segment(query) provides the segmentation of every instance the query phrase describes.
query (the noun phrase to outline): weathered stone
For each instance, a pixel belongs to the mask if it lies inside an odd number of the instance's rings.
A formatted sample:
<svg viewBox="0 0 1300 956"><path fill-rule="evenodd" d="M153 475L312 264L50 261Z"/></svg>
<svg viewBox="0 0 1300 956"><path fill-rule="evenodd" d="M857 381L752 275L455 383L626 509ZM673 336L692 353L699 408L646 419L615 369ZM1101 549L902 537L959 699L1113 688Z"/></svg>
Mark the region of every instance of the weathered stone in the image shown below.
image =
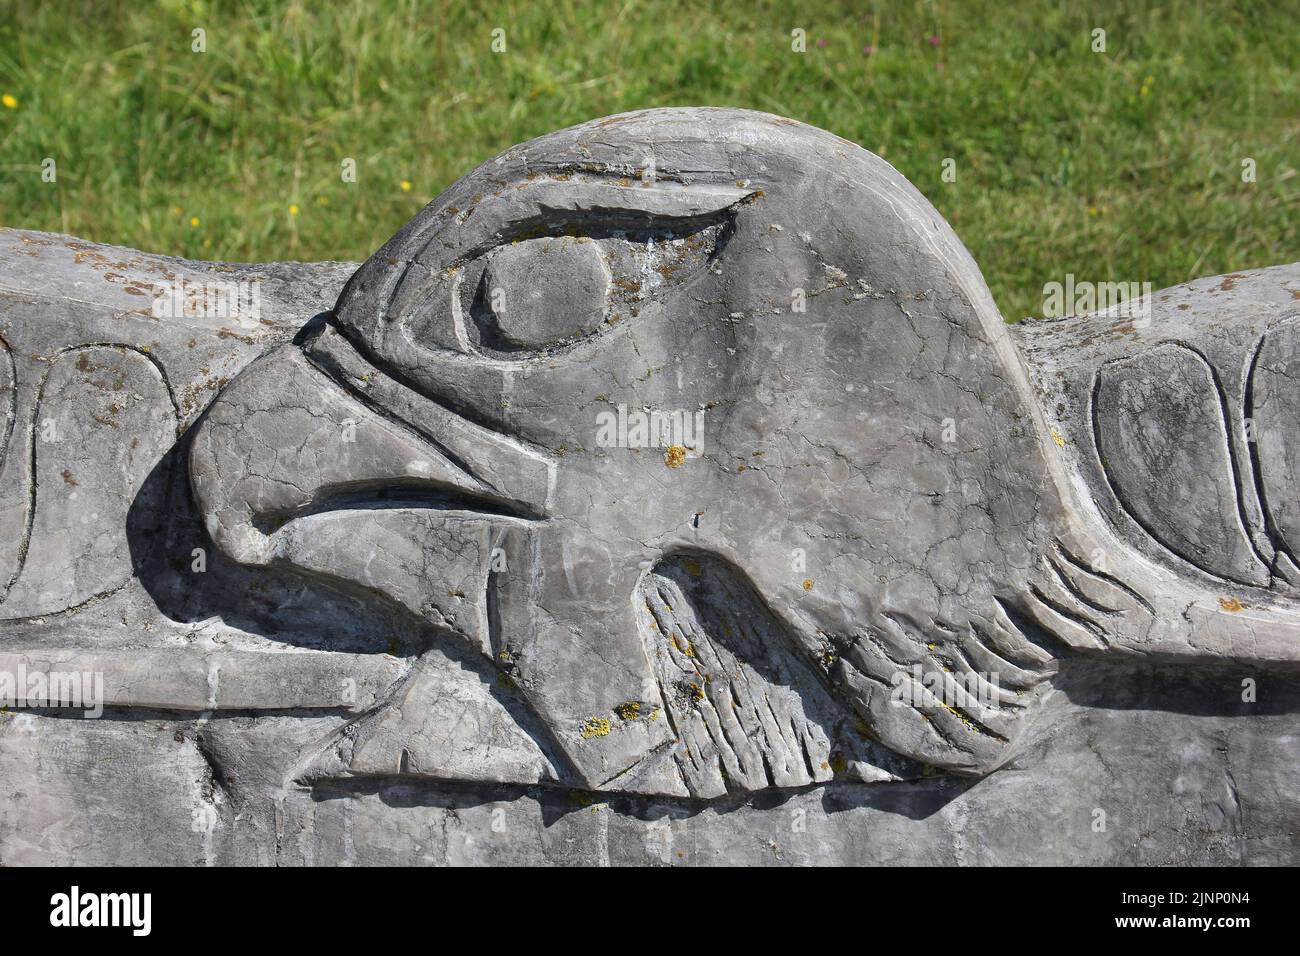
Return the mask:
<svg viewBox="0 0 1300 956"><path fill-rule="evenodd" d="M1144 318L1110 313L1005 326L969 253L925 199L884 161L832 135L768 115L732 110L654 110L588 123L511 149L449 188L364 264L238 266L185 262L34 233L1 232L0 531L17 544L0 568L0 672L100 674L102 715L84 723L51 686L0 727L0 862L941 862L1296 862L1296 716L1300 657L1292 372L1300 263L1157 292ZM259 282L256 314L156 316L157 284ZM99 747L114 753L91 798L73 783ZM72 443L41 443L47 417Z"/></svg>
<svg viewBox="0 0 1300 956"><path fill-rule="evenodd" d="M603 321L611 276L597 242L570 238L543 236L500 248L491 255L483 274L480 308L484 312L480 334L489 336L494 329L511 349L539 349L595 331ZM570 308L557 311L555 303L563 302Z"/></svg>

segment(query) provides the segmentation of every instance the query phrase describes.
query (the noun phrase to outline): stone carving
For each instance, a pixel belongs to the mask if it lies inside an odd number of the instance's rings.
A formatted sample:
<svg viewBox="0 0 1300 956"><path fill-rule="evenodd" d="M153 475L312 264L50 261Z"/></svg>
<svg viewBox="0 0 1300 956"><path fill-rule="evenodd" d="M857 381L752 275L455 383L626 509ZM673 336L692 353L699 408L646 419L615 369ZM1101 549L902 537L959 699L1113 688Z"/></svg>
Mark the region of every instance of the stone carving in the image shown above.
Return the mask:
<svg viewBox="0 0 1300 956"><path fill-rule="evenodd" d="M510 851L442 845L402 860L580 859L550 842L545 821L568 793L616 803L627 840L670 863L673 826L711 820L700 858L749 859L728 841L778 832L763 819L821 794L855 808L841 821L823 804L808 861L966 860L957 840L909 831L916 852L853 843L868 813L877 832L980 806L990 841L1017 775L1030 774L1043 804L1090 811L1098 804L1055 763L1053 746L1096 753L1077 731L1108 686L1119 710L1164 687L1152 733L1173 746L1188 708L1215 722L1203 734L1295 736L1293 680L1300 655L1293 407L1300 264L1193 283L1153 295L1148 316L1105 314L1005 326L969 253L928 202L883 160L831 134L761 113L676 109L613 116L514 147L450 187L364 264L233 266L188 262L34 233L0 233L4 507L0 669L102 674L104 716L88 723L40 699L0 731L0 862L67 858L93 820L86 793L66 784L96 745L160 777L152 815L177 816L185 837L133 849L127 822L90 857L318 863L392 850L408 818L509 806L533 836ZM261 320L152 314L159 284L257 283ZM1263 842L1240 826L1241 791L1229 771L1222 847L1161 841L1158 852L1296 859L1294 842ZM1260 819L1295 822L1294 762L1278 757L1250 795ZM1115 812L1175 801L1157 772L1110 773ZM1114 860L1081 837L1006 849L1007 859ZM1126 768L1159 762L1121 730L1106 731L1099 759ZM1280 682L1260 714L1242 705L1242 677ZM123 805L141 798L134 783L101 768L99 783Z"/></svg>

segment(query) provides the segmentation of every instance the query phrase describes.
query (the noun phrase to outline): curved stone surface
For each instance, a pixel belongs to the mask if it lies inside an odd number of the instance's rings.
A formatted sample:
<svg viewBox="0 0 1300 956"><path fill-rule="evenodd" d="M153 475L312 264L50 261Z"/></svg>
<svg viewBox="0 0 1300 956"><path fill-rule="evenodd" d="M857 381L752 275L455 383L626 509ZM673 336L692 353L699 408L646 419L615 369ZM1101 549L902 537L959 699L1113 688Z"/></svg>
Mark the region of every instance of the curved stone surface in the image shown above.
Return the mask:
<svg viewBox="0 0 1300 956"><path fill-rule="evenodd" d="M0 339L0 468L3 468L15 424L16 389L15 370L12 352L4 341Z"/></svg>
<svg viewBox="0 0 1300 956"><path fill-rule="evenodd" d="M156 366L140 353L123 348L89 347L65 352L52 363L40 391L34 422L34 498L22 570L0 609L0 616L11 618L59 612L120 587L133 576L126 543L126 514L160 457L176 441L176 417L167 386ZM155 521L147 531L160 533L165 502L159 498L151 507Z"/></svg>
<svg viewBox="0 0 1300 956"><path fill-rule="evenodd" d="M22 542L26 533L26 513L30 506L30 456L23 456L26 444L17 406L17 389L16 366L11 348L0 338L0 536L18 544L0 551L0 604L18 574L23 557Z"/></svg>
<svg viewBox="0 0 1300 956"><path fill-rule="evenodd" d="M1291 559L1295 562L1300 540L1300 442L1295 441L1296 422L1300 422L1300 391L1296 380L1300 373L1300 326L1291 322L1268 333L1261 341L1252 370L1250 400L1255 433L1256 463L1263 505L1272 526Z"/></svg>
<svg viewBox="0 0 1300 956"><path fill-rule="evenodd" d="M1268 567L1257 558L1243 529L1236 479L1219 387L1204 359L1186 347L1170 344L1101 368L1096 386L1094 416L1097 450L1102 464L1120 502L1144 530L1179 557L1209 573L1227 580L1260 586L1268 584Z"/></svg>

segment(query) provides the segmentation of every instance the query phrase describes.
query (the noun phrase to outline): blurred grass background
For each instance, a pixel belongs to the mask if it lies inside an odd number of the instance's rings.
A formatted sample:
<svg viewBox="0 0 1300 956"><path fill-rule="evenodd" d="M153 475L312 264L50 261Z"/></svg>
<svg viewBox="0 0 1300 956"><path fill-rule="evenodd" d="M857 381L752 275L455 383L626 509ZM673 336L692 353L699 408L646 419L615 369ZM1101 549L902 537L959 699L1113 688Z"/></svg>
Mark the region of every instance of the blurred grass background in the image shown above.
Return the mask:
<svg viewBox="0 0 1300 956"><path fill-rule="evenodd" d="M1040 313L1043 284L1070 273L1095 281L1151 281L1158 288L1195 277L1300 260L1297 198L1300 194L1300 1L1073 4L996 0L798 4L598 0L520 3L397 0L358 2L0 0L0 225L54 231L186 257L223 260L363 259L450 182L506 147L557 128L629 109L668 105L732 105L783 114L833 131L884 156L926 194L970 248L1008 319ZM41 182L43 158L57 160L57 183ZM340 162L356 159L357 182L341 181ZM806 30L807 52L791 52L793 28ZM1106 30L1106 53L1091 51L1094 28ZM505 29L506 52L492 52L492 30ZM1256 161L1257 183L1241 180L1245 158ZM206 53L191 52L195 28L205 30ZM955 159L956 182L942 180L944 159Z"/></svg>

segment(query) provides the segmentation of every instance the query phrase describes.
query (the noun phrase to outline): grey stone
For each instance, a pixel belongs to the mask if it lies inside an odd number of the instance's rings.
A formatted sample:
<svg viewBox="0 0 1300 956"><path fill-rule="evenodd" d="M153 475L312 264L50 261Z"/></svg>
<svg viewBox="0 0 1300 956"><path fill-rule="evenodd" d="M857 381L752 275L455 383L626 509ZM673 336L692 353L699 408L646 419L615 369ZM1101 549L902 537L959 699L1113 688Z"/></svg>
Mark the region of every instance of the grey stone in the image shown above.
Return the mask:
<svg viewBox="0 0 1300 956"><path fill-rule="evenodd" d="M501 247L491 254L483 274L480 309L489 314L481 315L480 339L494 331L512 348L537 349L594 332L605 319L611 274L597 243L586 237L575 238L541 236ZM563 302L567 308L556 310L556 302Z"/></svg>
<svg viewBox="0 0 1300 956"><path fill-rule="evenodd" d="M176 260L36 233L0 232L0 385L5 553L0 575L0 672L100 674L103 715L85 721L50 687L0 726L0 862L419 863L798 863L1297 862L1296 736L1300 651L1292 377L1300 262L1156 292L1145 315L1111 312L1006 326L965 247L921 195L882 159L828 133L761 113L683 108L613 116L517 146L456 182L363 264L237 266ZM255 314L157 316L158 283L257 283ZM75 784L105 750L115 764L94 770L95 796Z"/></svg>

